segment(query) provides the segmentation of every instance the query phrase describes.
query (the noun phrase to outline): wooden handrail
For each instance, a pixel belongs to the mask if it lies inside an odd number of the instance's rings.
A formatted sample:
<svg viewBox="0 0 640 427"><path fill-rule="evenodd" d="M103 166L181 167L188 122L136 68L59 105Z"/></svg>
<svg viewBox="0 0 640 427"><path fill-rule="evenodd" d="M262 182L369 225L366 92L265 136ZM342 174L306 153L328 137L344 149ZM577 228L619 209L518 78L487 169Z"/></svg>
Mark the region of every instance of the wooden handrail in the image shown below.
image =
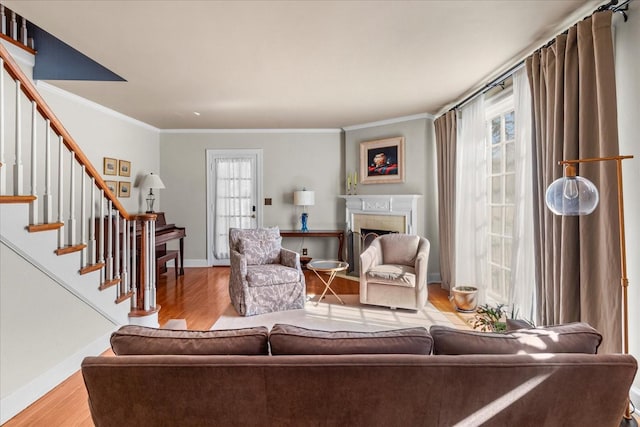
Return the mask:
<svg viewBox="0 0 640 427"><path fill-rule="evenodd" d="M50 119L50 126L58 136L62 136L65 146L73 153L75 158L80 164L85 166L86 173L94 179L97 186L104 191L107 198L112 201L113 205L120 213L122 217L128 220L132 220L135 216L129 214L116 197L111 193L102 177L89 160L63 125L40 95L31 81L24 73L4 46L0 42L0 55L4 61L4 67L8 73L12 78L21 82L21 88L23 92L30 101L35 101L39 112L46 119Z"/></svg>

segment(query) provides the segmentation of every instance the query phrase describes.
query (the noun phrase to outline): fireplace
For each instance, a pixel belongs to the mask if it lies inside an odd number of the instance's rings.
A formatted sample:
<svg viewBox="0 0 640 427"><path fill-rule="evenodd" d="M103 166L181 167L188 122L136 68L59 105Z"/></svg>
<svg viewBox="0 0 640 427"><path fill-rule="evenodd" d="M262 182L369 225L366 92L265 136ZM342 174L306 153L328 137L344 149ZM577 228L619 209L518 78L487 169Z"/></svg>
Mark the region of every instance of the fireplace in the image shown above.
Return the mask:
<svg viewBox="0 0 640 427"><path fill-rule="evenodd" d="M417 234L417 200L420 195L350 195L341 197L346 199L346 228L348 240L347 249L347 259L350 265L349 273L357 276L359 272L359 255L377 235L389 233L396 233Z"/></svg>

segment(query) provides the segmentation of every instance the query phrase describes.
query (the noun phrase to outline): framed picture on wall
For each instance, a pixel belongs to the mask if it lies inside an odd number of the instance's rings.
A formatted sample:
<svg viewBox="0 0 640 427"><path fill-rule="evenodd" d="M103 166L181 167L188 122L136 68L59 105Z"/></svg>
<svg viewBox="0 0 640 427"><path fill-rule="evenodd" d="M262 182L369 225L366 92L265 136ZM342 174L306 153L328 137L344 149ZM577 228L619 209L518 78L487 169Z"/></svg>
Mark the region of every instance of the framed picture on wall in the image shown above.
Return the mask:
<svg viewBox="0 0 640 427"><path fill-rule="evenodd" d="M402 183L405 179L404 152L404 137L396 137L392 138L361 142L360 145L360 175L362 184L391 183Z"/></svg>
<svg viewBox="0 0 640 427"><path fill-rule="evenodd" d="M115 196L117 196L118 192L118 184L116 181L106 180L105 183L107 186L109 190Z"/></svg>
<svg viewBox="0 0 640 427"><path fill-rule="evenodd" d="M123 198L129 198L130 196L131 184L129 181L119 181L118 184L118 197Z"/></svg>
<svg viewBox="0 0 640 427"><path fill-rule="evenodd" d="M131 162L129 161L123 160L119 160L119 174L120 176L129 177L131 176Z"/></svg>
<svg viewBox="0 0 640 427"><path fill-rule="evenodd" d="M104 175L117 175L117 171L118 163L117 159L105 157L103 163L103 171Z"/></svg>

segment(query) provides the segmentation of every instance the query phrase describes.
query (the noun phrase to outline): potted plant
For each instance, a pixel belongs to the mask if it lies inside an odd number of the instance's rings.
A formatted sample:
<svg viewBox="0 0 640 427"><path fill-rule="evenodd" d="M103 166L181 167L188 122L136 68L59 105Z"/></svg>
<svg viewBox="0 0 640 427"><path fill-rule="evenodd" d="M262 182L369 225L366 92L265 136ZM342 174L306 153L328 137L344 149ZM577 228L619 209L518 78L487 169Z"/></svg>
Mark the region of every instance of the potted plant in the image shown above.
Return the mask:
<svg viewBox="0 0 640 427"><path fill-rule="evenodd" d="M505 332L507 328L506 323L506 312L504 304L498 304L494 306L487 304L483 304L477 308L476 313L471 323L473 328L485 332Z"/></svg>
<svg viewBox="0 0 640 427"><path fill-rule="evenodd" d="M450 298L454 304L457 310L463 312L475 312L477 305L477 298L478 288L473 286L454 286L451 291L451 296Z"/></svg>

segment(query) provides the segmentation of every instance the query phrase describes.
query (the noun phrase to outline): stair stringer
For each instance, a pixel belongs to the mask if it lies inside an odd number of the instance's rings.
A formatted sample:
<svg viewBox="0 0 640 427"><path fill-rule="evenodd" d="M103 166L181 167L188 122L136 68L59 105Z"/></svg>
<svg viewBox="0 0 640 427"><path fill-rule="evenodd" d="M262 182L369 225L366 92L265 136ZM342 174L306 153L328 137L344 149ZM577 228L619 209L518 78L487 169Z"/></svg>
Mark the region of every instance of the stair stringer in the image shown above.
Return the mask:
<svg viewBox="0 0 640 427"><path fill-rule="evenodd" d="M81 267L80 252L58 256L54 252L57 247L57 231L30 233L26 230L26 223L29 216L29 206L25 204L0 204L0 238L3 242L31 264L37 268L115 325L124 325L129 323L130 302L126 301L116 304L116 286L100 291L100 270L83 275L78 274Z"/></svg>

